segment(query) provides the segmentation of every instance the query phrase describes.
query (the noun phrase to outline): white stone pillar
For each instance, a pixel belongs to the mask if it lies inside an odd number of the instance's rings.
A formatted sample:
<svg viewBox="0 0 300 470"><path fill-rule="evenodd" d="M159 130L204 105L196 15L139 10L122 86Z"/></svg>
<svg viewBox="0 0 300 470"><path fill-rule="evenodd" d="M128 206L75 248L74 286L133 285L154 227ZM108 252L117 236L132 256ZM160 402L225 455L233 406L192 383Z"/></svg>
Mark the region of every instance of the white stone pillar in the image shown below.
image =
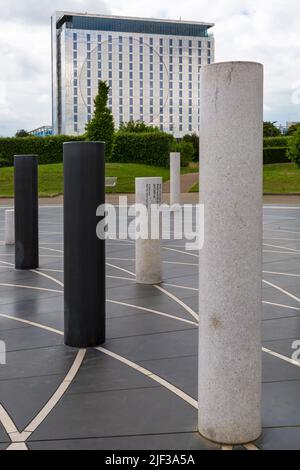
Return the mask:
<svg viewBox="0 0 300 470"><path fill-rule="evenodd" d="M181 184L180 179L181 173L180 175L181 165L181 157L180 153L171 153L170 156L170 204L171 206L175 205L180 204L181 196Z"/></svg>
<svg viewBox="0 0 300 470"><path fill-rule="evenodd" d="M14 245L15 243L15 219L14 221L15 215L15 211L13 210L6 210L5 213L5 245Z"/></svg>
<svg viewBox="0 0 300 470"><path fill-rule="evenodd" d="M204 247L200 252L199 307L200 314L199 363L199 433L213 441L226 444L247 443L258 438L261 433L261 376L262 228L263 80L263 66L256 63L232 62L215 64L204 67L201 74L200 189L205 212Z"/></svg>
<svg viewBox="0 0 300 470"><path fill-rule="evenodd" d="M146 225L148 225L148 239L142 239L140 238L136 240L136 282L140 284L147 284L152 285L162 283L162 268L161 229L159 221L155 228L151 222L151 205L160 205L162 201L162 178L136 178L136 204L142 204L148 211L149 216L146 221ZM156 230L159 235L155 238L154 233L150 231Z"/></svg>

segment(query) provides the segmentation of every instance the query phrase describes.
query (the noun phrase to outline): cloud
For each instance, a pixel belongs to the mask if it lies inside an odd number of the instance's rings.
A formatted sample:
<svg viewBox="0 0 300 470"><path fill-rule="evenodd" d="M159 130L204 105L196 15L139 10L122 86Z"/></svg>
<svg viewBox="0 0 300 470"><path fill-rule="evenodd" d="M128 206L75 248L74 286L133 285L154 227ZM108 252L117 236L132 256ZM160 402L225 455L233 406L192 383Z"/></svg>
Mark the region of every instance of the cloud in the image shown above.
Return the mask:
<svg viewBox="0 0 300 470"><path fill-rule="evenodd" d="M0 37L0 135L13 135L19 127L29 129L51 123L51 65L50 16L56 10L60 10L134 16L157 17L215 22L214 32L216 39L216 60L250 60L262 62L265 67L265 119L283 122L300 120L300 66L299 39L300 21L298 0L218 0L164 0L163 5L161 0L132 0L128 2L121 0L53 0L52 2L27 0L1 0Z"/></svg>

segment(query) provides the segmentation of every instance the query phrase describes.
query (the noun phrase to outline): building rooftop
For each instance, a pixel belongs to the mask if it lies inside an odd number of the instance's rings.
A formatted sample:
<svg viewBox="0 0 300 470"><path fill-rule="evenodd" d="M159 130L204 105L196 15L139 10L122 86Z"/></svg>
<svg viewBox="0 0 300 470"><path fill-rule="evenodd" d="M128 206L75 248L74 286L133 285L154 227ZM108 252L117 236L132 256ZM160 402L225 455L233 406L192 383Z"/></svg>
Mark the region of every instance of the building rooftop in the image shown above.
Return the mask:
<svg viewBox="0 0 300 470"><path fill-rule="evenodd" d="M214 26L214 23L210 23L191 21L163 19L128 17L83 13L78 13L59 11L55 13L57 29L61 28L65 24L67 28L112 31L151 34L190 36L195 36L204 37L208 35L207 31Z"/></svg>

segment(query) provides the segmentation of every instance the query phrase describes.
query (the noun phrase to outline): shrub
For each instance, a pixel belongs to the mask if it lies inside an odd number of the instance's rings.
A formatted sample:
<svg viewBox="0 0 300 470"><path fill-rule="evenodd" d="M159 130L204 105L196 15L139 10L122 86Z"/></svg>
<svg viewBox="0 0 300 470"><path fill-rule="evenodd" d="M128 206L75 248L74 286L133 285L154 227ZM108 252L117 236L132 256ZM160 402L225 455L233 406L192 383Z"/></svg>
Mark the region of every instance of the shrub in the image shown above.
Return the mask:
<svg viewBox="0 0 300 470"><path fill-rule="evenodd" d="M278 137L272 137L264 138L264 148L271 147L275 148L276 147L288 147L288 144L291 138L287 136L280 136Z"/></svg>
<svg viewBox="0 0 300 470"><path fill-rule="evenodd" d="M182 140L185 142L189 142L192 143L194 150L192 161L198 163L199 161L199 136L195 133L191 134L186 134L183 138Z"/></svg>
<svg viewBox="0 0 300 470"><path fill-rule="evenodd" d="M84 137L59 135L61 136L37 137L11 138L0 138L0 153L2 166L13 166L13 159L14 155L31 154L36 154L39 158L39 164L59 163L63 161L63 143L71 141L80 141L84 140Z"/></svg>
<svg viewBox="0 0 300 470"><path fill-rule="evenodd" d="M94 100L94 113L93 117L90 122L86 126L86 136L87 140L94 141L104 141L106 145L106 158L108 161L111 157L113 151L114 135L114 121L112 113L107 105L109 91L109 87L105 81L99 81L98 88L98 94Z"/></svg>
<svg viewBox="0 0 300 470"><path fill-rule="evenodd" d="M264 155L263 153L264 159L264 164L283 163L289 163L289 160L287 156L287 148L285 147L268 147L264 148Z"/></svg>
<svg viewBox="0 0 300 470"><path fill-rule="evenodd" d="M173 139L171 135L161 132L149 132L145 133L123 132L119 131L115 136L115 141L113 154L110 161L122 163L138 163L165 167L169 167L169 156Z"/></svg>
<svg viewBox="0 0 300 470"><path fill-rule="evenodd" d="M292 161L296 163L296 164L300 169L300 128L299 128L290 139L288 147L288 158Z"/></svg>
<svg viewBox="0 0 300 470"><path fill-rule="evenodd" d="M193 160L194 151L194 147L192 143L181 140L180 142L174 142L172 145L172 151L181 153L181 167L188 167L189 163L191 163Z"/></svg>

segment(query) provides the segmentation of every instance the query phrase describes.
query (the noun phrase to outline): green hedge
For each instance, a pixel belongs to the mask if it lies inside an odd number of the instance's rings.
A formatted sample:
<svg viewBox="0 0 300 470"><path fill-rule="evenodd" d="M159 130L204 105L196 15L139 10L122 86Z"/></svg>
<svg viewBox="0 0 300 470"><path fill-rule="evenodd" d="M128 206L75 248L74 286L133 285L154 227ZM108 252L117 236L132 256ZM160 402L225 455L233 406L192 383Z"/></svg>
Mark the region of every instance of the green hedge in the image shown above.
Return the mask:
<svg viewBox="0 0 300 470"><path fill-rule="evenodd" d="M115 136L114 150L110 162L129 163L138 163L164 167L169 167L169 156L173 139L171 135L162 132L144 133L117 132Z"/></svg>
<svg viewBox="0 0 300 470"><path fill-rule="evenodd" d="M61 136L38 137L12 138L0 138L0 166L13 166L13 159L14 155L30 154L34 154L38 155L40 164L58 163L62 162L63 156L63 143L70 141L80 141L84 140L83 137L70 136L60 135Z"/></svg>
<svg viewBox="0 0 300 470"><path fill-rule="evenodd" d="M268 148L264 148L264 164L283 163L290 163L290 160L288 159L287 152L287 148L283 147L266 147Z"/></svg>
<svg viewBox="0 0 300 470"><path fill-rule="evenodd" d="M289 140L290 142L291 137L287 136L281 136L277 137L274 137L264 138L264 148L268 148L270 147L272 148L283 147L287 148L288 146Z"/></svg>

